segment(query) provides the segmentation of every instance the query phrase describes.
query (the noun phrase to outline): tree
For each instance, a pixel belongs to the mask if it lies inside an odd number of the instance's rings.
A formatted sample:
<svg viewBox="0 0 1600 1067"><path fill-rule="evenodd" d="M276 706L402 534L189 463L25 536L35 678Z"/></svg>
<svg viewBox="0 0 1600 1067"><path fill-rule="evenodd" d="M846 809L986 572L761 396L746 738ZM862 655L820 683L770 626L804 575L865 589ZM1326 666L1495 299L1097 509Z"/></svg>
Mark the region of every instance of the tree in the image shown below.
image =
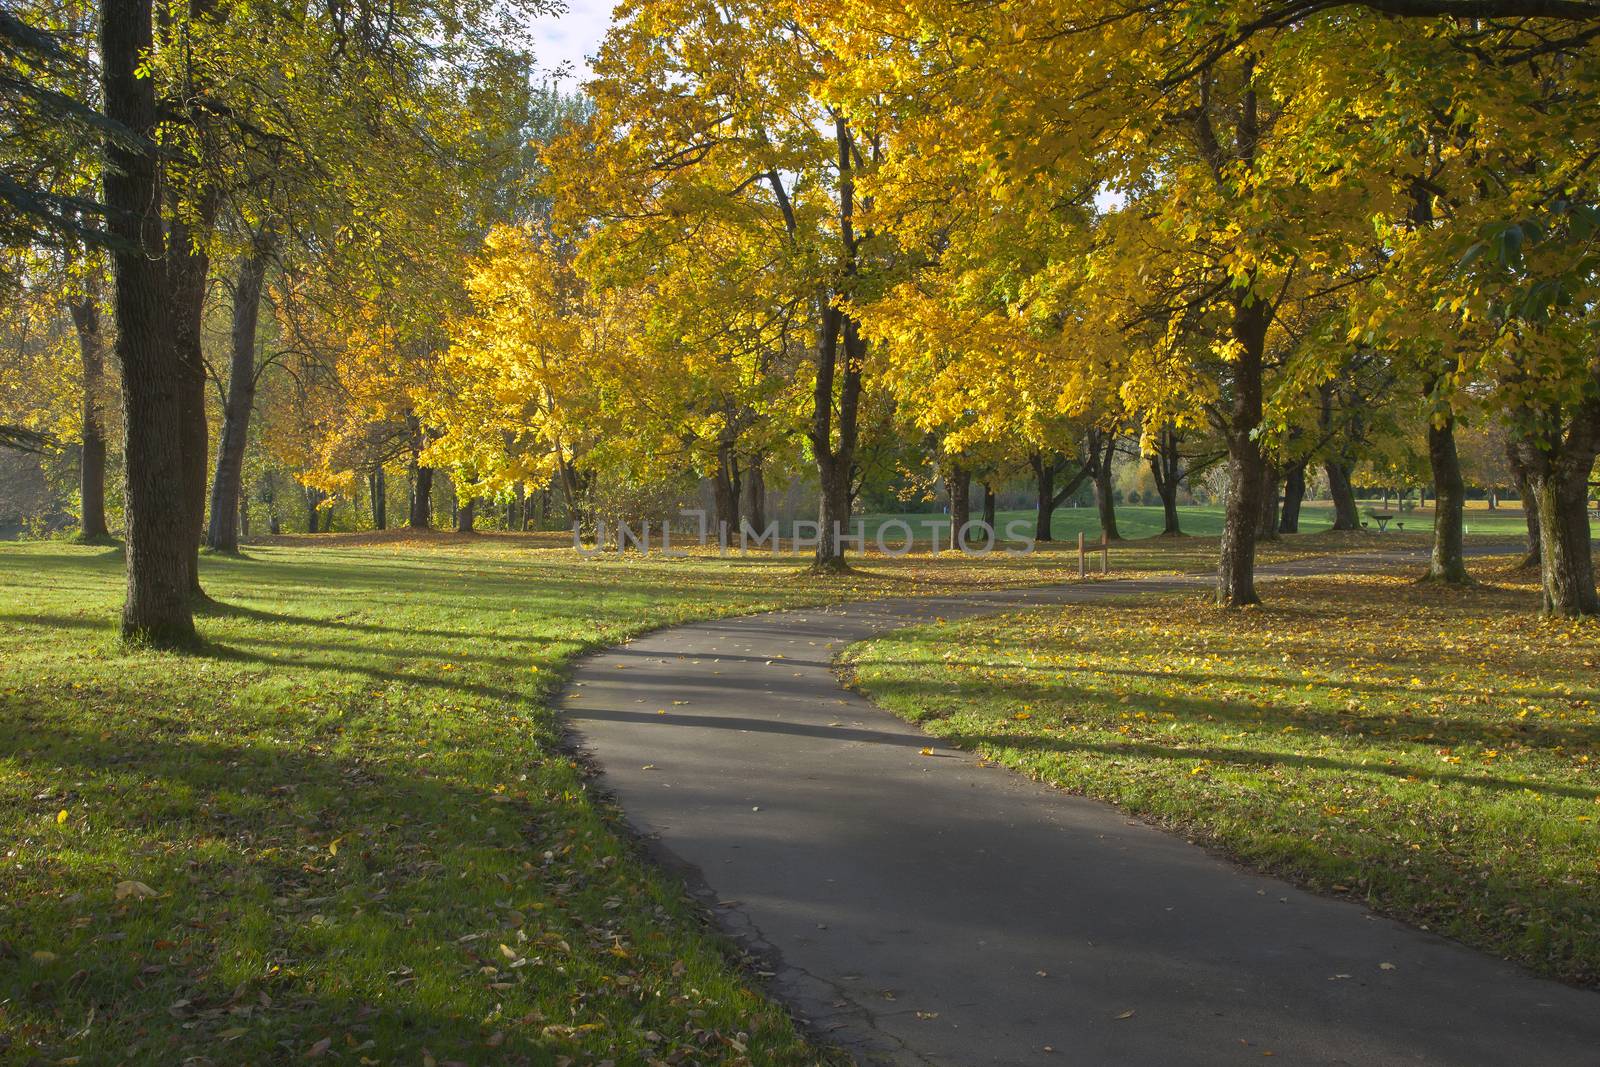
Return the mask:
<svg viewBox="0 0 1600 1067"><path fill-rule="evenodd" d="M222 400L223 426L218 444L215 473L212 480L209 528L205 544L212 550L237 554L239 539L239 502L250 419L261 374L265 367L257 358L259 309L271 252L271 235L263 233L258 244L241 259L233 287L233 303L230 336L230 367L227 390Z"/></svg>
<svg viewBox="0 0 1600 1067"><path fill-rule="evenodd" d="M570 225L618 235L616 255L627 255L632 235L653 229L665 234L690 232L706 221L737 228L754 244L768 249L806 301L808 321L806 443L820 483L819 528L814 566L823 572L845 568L843 535L848 529L868 354L852 302L870 294L885 266L876 234L859 220L872 205L858 196L858 180L881 162L886 143L869 119L850 117L821 93L821 77L834 60L810 29L818 13L801 3L705 5L684 0L650 0L627 9L605 40L589 87L596 112L585 130L561 143L553 157Z"/></svg>
<svg viewBox="0 0 1600 1067"><path fill-rule="evenodd" d="M191 580L189 518L185 489L182 428L182 381L185 369L168 328L169 301L154 152L114 141L108 143L104 186L110 233L118 240L112 258L115 287L116 357L123 375L125 497L127 502L126 546L128 586L121 627L125 639L161 644L187 643L196 639L189 601ZM104 105L108 117L147 141L153 141L158 120L153 82L139 71L152 43L151 0L103 0L100 43Z"/></svg>

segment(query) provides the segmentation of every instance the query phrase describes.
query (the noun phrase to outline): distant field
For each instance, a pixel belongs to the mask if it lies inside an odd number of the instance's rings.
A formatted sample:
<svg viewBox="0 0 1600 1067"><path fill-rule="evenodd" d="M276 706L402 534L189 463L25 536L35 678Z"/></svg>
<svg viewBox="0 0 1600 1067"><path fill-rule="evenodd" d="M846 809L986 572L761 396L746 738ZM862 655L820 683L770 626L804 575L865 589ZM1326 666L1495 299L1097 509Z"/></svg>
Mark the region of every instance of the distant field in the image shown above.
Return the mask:
<svg viewBox="0 0 1600 1067"><path fill-rule="evenodd" d="M1466 526L1469 535L1501 538L1522 536L1527 528L1519 507L1502 507L1491 512L1479 501L1468 509ZM1164 527L1162 508L1139 505L1122 505L1116 509L1119 531L1127 540L1158 536ZM1097 512L1091 507L1057 509L1053 517L1052 531L1056 540L1075 540L1079 532L1096 540L1100 532ZM1221 506L1180 506L1180 523L1185 534L1214 537L1222 532L1223 512ZM869 537L875 537L880 526L895 518L911 524L919 541L929 539L936 523L948 523L948 516L940 514L870 514L862 517ZM1382 508L1378 501L1363 501L1360 508L1365 521L1370 511L1395 515L1390 530L1400 523L1407 532L1431 530L1433 515L1432 507L1404 512ZM1312 502L1302 507L1300 526L1301 533L1318 533L1332 528L1333 508L1328 502ZM1021 521L1031 536L1035 514L1030 510L997 511L996 524L1001 532L1013 521ZM888 531L885 542L892 546L898 543L899 529ZM941 541L948 539L947 528L940 533Z"/></svg>

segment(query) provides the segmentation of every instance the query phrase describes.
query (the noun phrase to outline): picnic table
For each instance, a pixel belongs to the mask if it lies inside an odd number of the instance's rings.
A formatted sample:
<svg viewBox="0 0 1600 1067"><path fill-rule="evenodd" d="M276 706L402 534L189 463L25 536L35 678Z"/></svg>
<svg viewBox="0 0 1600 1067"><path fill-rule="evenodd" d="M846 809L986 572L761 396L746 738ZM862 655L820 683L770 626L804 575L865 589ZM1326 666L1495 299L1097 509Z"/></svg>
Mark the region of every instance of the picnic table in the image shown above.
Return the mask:
<svg viewBox="0 0 1600 1067"><path fill-rule="evenodd" d="M1391 513L1380 513L1374 512L1369 514L1371 518L1378 523L1380 532L1385 532L1388 524L1395 516Z"/></svg>

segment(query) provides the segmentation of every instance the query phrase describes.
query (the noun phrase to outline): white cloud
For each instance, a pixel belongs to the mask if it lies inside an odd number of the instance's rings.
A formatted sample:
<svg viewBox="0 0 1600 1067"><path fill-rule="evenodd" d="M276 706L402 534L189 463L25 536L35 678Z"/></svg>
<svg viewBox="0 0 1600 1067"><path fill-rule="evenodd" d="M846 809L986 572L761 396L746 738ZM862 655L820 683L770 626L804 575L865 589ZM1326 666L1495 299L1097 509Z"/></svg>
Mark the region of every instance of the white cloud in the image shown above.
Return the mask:
<svg viewBox="0 0 1600 1067"><path fill-rule="evenodd" d="M598 49L612 18L612 0L569 0L567 12L539 17L532 25L536 60L541 70L554 71L564 66L568 69L561 82L565 88L575 88L590 76L589 59Z"/></svg>

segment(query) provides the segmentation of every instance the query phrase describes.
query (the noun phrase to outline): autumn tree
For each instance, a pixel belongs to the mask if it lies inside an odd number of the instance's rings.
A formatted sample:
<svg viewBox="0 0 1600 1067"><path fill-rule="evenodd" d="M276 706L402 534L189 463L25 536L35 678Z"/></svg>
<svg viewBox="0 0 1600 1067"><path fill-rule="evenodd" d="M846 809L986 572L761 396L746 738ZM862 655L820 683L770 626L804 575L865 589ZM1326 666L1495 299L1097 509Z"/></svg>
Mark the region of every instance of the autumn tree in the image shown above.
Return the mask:
<svg viewBox="0 0 1600 1067"><path fill-rule="evenodd" d="M588 129L553 154L560 193L574 224L633 232L658 228L691 239L700 221L738 229L753 246L764 249L805 295L809 398L804 438L820 482L818 570L842 569L845 555L839 537L848 528L868 347L849 302L869 293L885 265L876 235L861 223L860 175L880 163L886 144L872 124L854 119L820 92L822 78L834 60L812 31L818 15L803 3L709 5L681 0L653 0L624 9L602 47L589 88L596 109Z"/></svg>

